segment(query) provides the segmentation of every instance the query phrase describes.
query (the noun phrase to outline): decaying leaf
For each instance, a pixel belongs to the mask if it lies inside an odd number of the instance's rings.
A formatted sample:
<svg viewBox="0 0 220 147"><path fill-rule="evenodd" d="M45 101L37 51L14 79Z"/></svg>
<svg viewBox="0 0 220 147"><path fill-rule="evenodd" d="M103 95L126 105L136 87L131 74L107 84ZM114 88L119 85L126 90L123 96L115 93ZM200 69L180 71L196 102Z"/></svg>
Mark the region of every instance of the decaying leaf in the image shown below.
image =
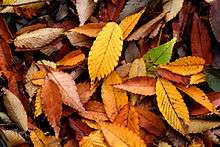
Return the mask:
<svg viewBox="0 0 220 147"><path fill-rule="evenodd" d="M25 139L18 133L14 131L10 130L7 130L1 129L0 133L2 138L5 139L5 143L6 142L8 146L18 146L22 144L23 143L25 143Z"/></svg>
<svg viewBox="0 0 220 147"><path fill-rule="evenodd" d="M155 93L155 90L156 80L152 78L146 77L136 77L131 79L130 79L122 83L123 84L114 85L114 87L120 89L128 91L133 93L147 96L152 95L156 94Z"/></svg>
<svg viewBox="0 0 220 147"><path fill-rule="evenodd" d="M147 74L147 73L144 60L145 59L141 58L139 59L135 59L131 65L129 73L129 78L132 78L142 76L146 76Z"/></svg>
<svg viewBox="0 0 220 147"><path fill-rule="evenodd" d="M130 42L126 50L125 51L125 61L128 63L130 63L140 56L140 52L135 42Z"/></svg>
<svg viewBox="0 0 220 147"><path fill-rule="evenodd" d="M95 92L96 88L91 88L91 86L89 82L83 82L85 83L80 83L76 85L77 87L77 91L79 95L80 99L83 104L87 103L89 99L90 99L94 92Z"/></svg>
<svg viewBox="0 0 220 147"><path fill-rule="evenodd" d="M217 41L220 42L220 30L219 26L220 22L220 14L219 7L220 9L220 4L219 0L205 0L207 1L211 1L210 11L209 15L209 19L211 26L213 32Z"/></svg>
<svg viewBox="0 0 220 147"><path fill-rule="evenodd" d="M186 133L184 124L182 123L188 124L189 122L189 113L187 108L181 95L177 90L175 86L170 82L164 79L158 79L156 85L156 89L157 101L158 107L160 111L168 123L175 129L184 134Z"/></svg>
<svg viewBox="0 0 220 147"><path fill-rule="evenodd" d="M57 38L62 34L64 30L61 28L42 28L37 30L25 33L24 33L20 35L15 38L14 43L16 47L25 48L37 48L42 47L48 44L52 41Z"/></svg>
<svg viewBox="0 0 220 147"><path fill-rule="evenodd" d="M191 56L186 57L180 58L166 65L159 65L160 68L166 69L174 73L185 76L190 75L196 74L202 71L204 67L205 61L203 58Z"/></svg>
<svg viewBox="0 0 220 147"><path fill-rule="evenodd" d="M117 147L119 146L123 147L127 146L132 147L146 147L146 146L144 142L138 135L131 131L127 128L114 124L110 124L102 123L100 124L101 128L101 129L108 144L113 147Z"/></svg>
<svg viewBox="0 0 220 147"><path fill-rule="evenodd" d="M28 129L27 114L21 102L18 97L16 97L13 93L6 89L3 89L5 94L3 97L4 106L5 106L7 113L12 121L14 121L22 130L27 131Z"/></svg>
<svg viewBox="0 0 220 147"><path fill-rule="evenodd" d="M119 57L121 54L123 42L122 39L122 31L120 27L115 23L113 22L108 22L102 30L98 35L91 48L88 59L88 66L90 78L93 83L97 77L99 80L109 74L114 68L117 64Z"/></svg>

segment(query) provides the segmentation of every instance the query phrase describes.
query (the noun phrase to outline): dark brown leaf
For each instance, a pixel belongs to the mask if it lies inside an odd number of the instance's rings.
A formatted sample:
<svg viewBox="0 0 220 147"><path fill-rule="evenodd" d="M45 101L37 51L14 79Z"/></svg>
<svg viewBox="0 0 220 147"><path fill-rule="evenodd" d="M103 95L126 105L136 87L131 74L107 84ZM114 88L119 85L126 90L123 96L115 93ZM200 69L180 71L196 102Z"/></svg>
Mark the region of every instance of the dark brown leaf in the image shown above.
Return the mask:
<svg viewBox="0 0 220 147"><path fill-rule="evenodd" d="M210 11L209 16L209 20L212 28L213 34L214 32L215 37L219 43L220 41L220 26L219 28L220 22L220 1L218 0L213 0L211 3Z"/></svg>

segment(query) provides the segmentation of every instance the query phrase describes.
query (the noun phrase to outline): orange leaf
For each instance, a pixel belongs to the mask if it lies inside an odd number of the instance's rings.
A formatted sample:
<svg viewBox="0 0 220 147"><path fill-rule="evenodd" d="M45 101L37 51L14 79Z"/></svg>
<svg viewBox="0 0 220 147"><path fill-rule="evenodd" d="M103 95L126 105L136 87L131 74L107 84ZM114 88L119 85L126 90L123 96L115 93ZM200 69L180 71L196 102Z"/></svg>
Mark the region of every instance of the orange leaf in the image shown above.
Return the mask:
<svg viewBox="0 0 220 147"><path fill-rule="evenodd" d="M83 82L85 83L80 83L76 85L77 87L77 91L79 95L80 99L83 104L87 103L88 101L91 97L95 91L96 89L96 87L91 89L91 87L89 82Z"/></svg>
<svg viewBox="0 0 220 147"><path fill-rule="evenodd" d="M56 137L60 136L59 135L60 127L60 122L62 111L62 97L59 91L59 89L57 85L51 80L45 80L45 82L42 88L41 94L42 102L43 109L47 118L49 122L53 128L55 132Z"/></svg>

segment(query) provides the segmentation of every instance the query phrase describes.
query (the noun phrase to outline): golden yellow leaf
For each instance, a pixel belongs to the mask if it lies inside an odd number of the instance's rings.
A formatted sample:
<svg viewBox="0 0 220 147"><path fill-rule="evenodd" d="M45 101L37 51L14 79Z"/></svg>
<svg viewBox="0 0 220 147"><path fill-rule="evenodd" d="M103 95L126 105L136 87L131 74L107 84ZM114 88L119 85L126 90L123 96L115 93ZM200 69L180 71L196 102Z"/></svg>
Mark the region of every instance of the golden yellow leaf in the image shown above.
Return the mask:
<svg viewBox="0 0 220 147"><path fill-rule="evenodd" d="M190 77L190 83L191 85L196 84L198 84L206 81L206 78L204 73L201 73L193 75Z"/></svg>
<svg viewBox="0 0 220 147"><path fill-rule="evenodd" d="M48 143L46 137L43 132L39 129L34 129L36 130L31 130L30 133L30 138L32 142L34 145L34 147L48 147Z"/></svg>
<svg viewBox="0 0 220 147"><path fill-rule="evenodd" d="M145 143L144 142L138 135L127 128L125 127L114 124L100 123L101 129L108 144L112 147L146 147Z"/></svg>
<svg viewBox="0 0 220 147"><path fill-rule="evenodd" d="M195 86L188 87L188 88L184 86L180 85L177 86L178 88L179 89L188 95L195 101L206 108L210 111L212 112L216 111L215 108L212 103L211 103L209 99L203 91Z"/></svg>
<svg viewBox="0 0 220 147"><path fill-rule="evenodd" d="M37 71L33 73L32 72L31 78L31 82L35 85L39 85L39 86L43 85L45 78L47 74L46 71L40 70L41 71Z"/></svg>
<svg viewBox="0 0 220 147"><path fill-rule="evenodd" d="M144 12L146 10L144 9L142 10L141 11L130 16L128 16L124 19L123 19L119 25L121 27L123 34L123 39L126 39L127 37L133 29Z"/></svg>
<svg viewBox="0 0 220 147"><path fill-rule="evenodd" d="M159 65L160 68L166 69L174 73L185 76L189 75L196 74L202 71L204 67L205 61L203 58L193 56L190 56L186 57L180 58L176 60L175 61L168 64L163 65Z"/></svg>
<svg viewBox="0 0 220 147"><path fill-rule="evenodd" d="M88 136L83 137L81 141L79 143L80 147L107 147L109 146L105 143L103 134L102 133L99 129L98 131L91 132Z"/></svg>
<svg viewBox="0 0 220 147"><path fill-rule="evenodd" d="M3 0L2 5L10 5L16 2L16 0Z"/></svg>
<svg viewBox="0 0 220 147"><path fill-rule="evenodd" d="M143 58L139 58L141 59L135 59L131 65L131 67L129 73L129 78L132 78L140 76L146 76L147 74L145 63Z"/></svg>
<svg viewBox="0 0 220 147"><path fill-rule="evenodd" d="M102 86L102 91L101 89L102 94L102 98L106 112L107 115L111 121L113 121L118 113L118 112L120 109L121 108L128 103L128 98L125 91L122 91L113 87L112 85L114 84L118 84L122 83L122 79L120 77L116 72L112 72L105 80Z"/></svg>
<svg viewBox="0 0 220 147"><path fill-rule="evenodd" d="M92 82L94 82L97 77L99 80L104 77L111 73L111 72L118 63L119 57L121 54L123 42L122 39L122 31L120 27L115 23L113 22L109 22L104 26L102 30L98 35L91 48L91 51L89 52L88 63L89 74Z"/></svg>
<svg viewBox="0 0 220 147"><path fill-rule="evenodd" d="M36 96L35 105L35 112L34 113L35 117L37 117L43 113L42 105L41 96L41 89L39 89Z"/></svg>
<svg viewBox="0 0 220 147"><path fill-rule="evenodd" d="M105 25L105 23L88 23L90 24L85 24L85 25L74 28L68 31L75 32L91 37L96 37L98 34L102 29Z"/></svg>
<svg viewBox="0 0 220 147"><path fill-rule="evenodd" d="M164 79L160 79L158 78L156 85L156 91L158 107L160 111L169 124L175 129L184 134L185 134L186 131L185 130L184 123L187 124L189 123L189 113L187 108L181 95L177 90L175 86L170 82Z"/></svg>

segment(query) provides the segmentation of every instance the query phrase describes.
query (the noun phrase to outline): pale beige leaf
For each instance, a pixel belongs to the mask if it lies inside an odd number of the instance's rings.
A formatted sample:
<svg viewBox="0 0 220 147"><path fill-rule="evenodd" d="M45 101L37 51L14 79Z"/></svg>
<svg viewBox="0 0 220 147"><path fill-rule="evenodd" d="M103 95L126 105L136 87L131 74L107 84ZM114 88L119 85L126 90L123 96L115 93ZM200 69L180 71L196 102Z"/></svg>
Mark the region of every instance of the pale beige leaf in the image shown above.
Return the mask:
<svg viewBox="0 0 220 147"><path fill-rule="evenodd" d="M190 83L191 85L196 84L198 84L206 81L206 78L204 73L201 73L193 75L190 77Z"/></svg>
<svg viewBox="0 0 220 147"><path fill-rule="evenodd" d="M173 19L178 14L181 9L183 5L184 0L163 0L163 12L167 12L166 16L166 20L167 22Z"/></svg>
<svg viewBox="0 0 220 147"><path fill-rule="evenodd" d="M3 139L5 139L6 143L11 146L18 146L23 143L25 143L25 139L18 133L14 131L10 130L7 130L1 129L1 133L0 133Z"/></svg>
<svg viewBox="0 0 220 147"><path fill-rule="evenodd" d="M80 24L81 25L83 25L88 19L92 14L93 13L95 4L93 0L76 0L76 8L78 13Z"/></svg>
<svg viewBox="0 0 220 147"><path fill-rule="evenodd" d="M129 73L129 78L132 78L140 76L146 76L147 74L145 63L143 58L139 58L141 59L135 59L131 65L131 67Z"/></svg>
<svg viewBox="0 0 220 147"><path fill-rule="evenodd" d="M26 33L24 33L20 35L15 38L14 43L16 47L25 48L37 48L42 47L48 44L61 35L63 35L62 34L64 30L61 28L43 28L41 29L40 29Z"/></svg>
<svg viewBox="0 0 220 147"><path fill-rule="evenodd" d="M77 92L77 88L76 87L75 82L72 77L72 76L68 74L63 72L53 71L49 74L48 74L50 79L52 79L58 86L61 92L62 96L63 103L75 109L80 112L86 111L85 110L80 100L79 95Z"/></svg>
<svg viewBox="0 0 220 147"><path fill-rule="evenodd" d="M4 90L5 95L3 97L4 105L9 116L11 120L13 120L19 127L25 131L29 130L28 129L27 113L26 112L21 102L18 97L16 97L13 93L8 90L4 88L3 90Z"/></svg>
<svg viewBox="0 0 220 147"><path fill-rule="evenodd" d="M145 143L144 142L138 135L131 131L127 128L114 124L100 123L101 129L108 144L112 147L146 147Z"/></svg>
<svg viewBox="0 0 220 147"><path fill-rule="evenodd" d="M195 120L190 120L188 131L188 133L201 133L208 130L215 128L220 126L220 122L218 121L201 120L199 120L193 119Z"/></svg>
<svg viewBox="0 0 220 147"><path fill-rule="evenodd" d="M81 141L79 143L80 147L107 147L109 146L105 143L103 134L102 133L99 129L98 131L91 132L88 136L83 137Z"/></svg>

